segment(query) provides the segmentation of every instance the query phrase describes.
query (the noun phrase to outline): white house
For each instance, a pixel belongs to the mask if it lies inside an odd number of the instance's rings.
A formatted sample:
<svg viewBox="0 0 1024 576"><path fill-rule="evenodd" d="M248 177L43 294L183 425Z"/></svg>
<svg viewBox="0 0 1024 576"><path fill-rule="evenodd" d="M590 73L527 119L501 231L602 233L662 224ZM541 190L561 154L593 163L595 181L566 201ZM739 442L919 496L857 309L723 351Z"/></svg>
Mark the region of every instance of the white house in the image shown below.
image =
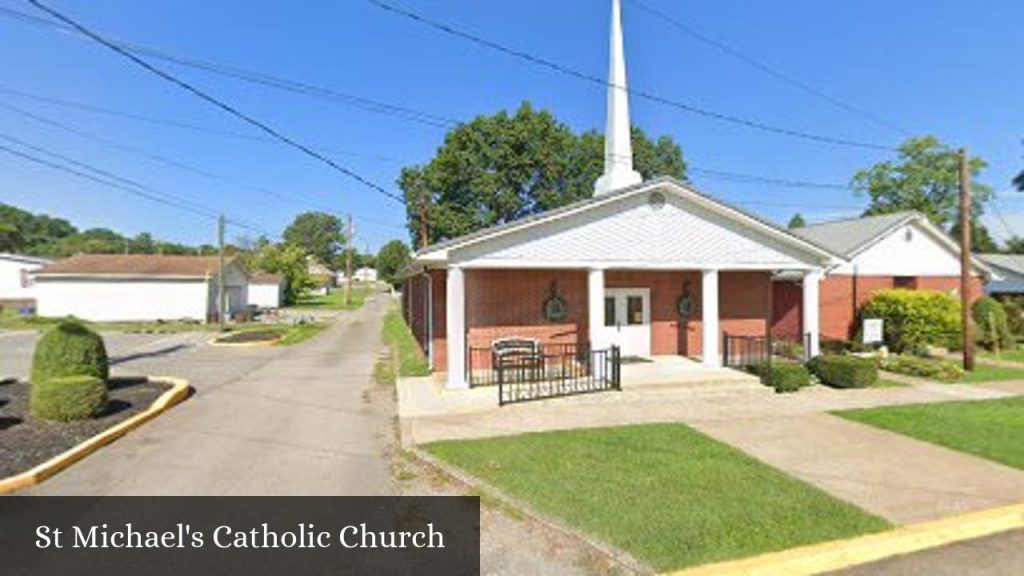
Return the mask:
<svg viewBox="0 0 1024 576"><path fill-rule="evenodd" d="M30 273L52 262L50 260L20 255L5 253L0 253L0 306L7 304L15 306L31 305L35 298L34 283Z"/></svg>
<svg viewBox="0 0 1024 576"><path fill-rule="evenodd" d="M34 272L38 315L50 317L73 316L92 321L214 320L217 314L218 272L218 257L175 255L104 255L84 254L55 262ZM242 312L247 308L248 273L238 261L232 258L227 260L225 267L225 290L228 313Z"/></svg>
<svg viewBox="0 0 1024 576"><path fill-rule="evenodd" d="M284 279L282 275L260 273L251 275L248 287L248 301L249 305L264 309L269 308L279 308L282 303L282 296L284 284Z"/></svg>
<svg viewBox="0 0 1024 576"><path fill-rule="evenodd" d="M998 273L999 278L986 284L985 289L987 294L998 296L1018 296L1024 294L1024 255L1016 254L983 254L979 256Z"/></svg>
<svg viewBox="0 0 1024 576"><path fill-rule="evenodd" d="M353 277L356 282L376 282L378 279L378 273L376 269L364 266L354 272Z"/></svg>

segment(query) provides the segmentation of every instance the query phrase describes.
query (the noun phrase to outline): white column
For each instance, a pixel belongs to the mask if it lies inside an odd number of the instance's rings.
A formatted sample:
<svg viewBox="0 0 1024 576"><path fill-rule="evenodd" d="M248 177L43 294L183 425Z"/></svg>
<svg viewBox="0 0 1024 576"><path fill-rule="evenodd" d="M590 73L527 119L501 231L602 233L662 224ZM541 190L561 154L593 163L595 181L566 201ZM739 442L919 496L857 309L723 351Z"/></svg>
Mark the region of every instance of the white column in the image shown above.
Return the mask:
<svg viewBox="0 0 1024 576"><path fill-rule="evenodd" d="M465 298L464 271L459 266L450 266L447 271L446 294L446 321L448 388L457 389L464 389L469 387L465 375L466 365L465 352Z"/></svg>
<svg viewBox="0 0 1024 576"><path fill-rule="evenodd" d="M803 279L802 303L803 319L803 332L809 335L809 348L808 353L811 357L818 356L820 349L820 314L819 287L822 274L820 270L813 270L805 273Z"/></svg>
<svg viewBox="0 0 1024 576"><path fill-rule="evenodd" d="M703 365L711 367L717 367L721 365L721 359L719 353L719 274L717 270L702 270L702 349Z"/></svg>
<svg viewBox="0 0 1024 576"><path fill-rule="evenodd" d="M604 324L605 320L604 316L605 278L603 269L589 269L588 274L588 324L589 330L588 337L593 348L598 349L603 347Z"/></svg>

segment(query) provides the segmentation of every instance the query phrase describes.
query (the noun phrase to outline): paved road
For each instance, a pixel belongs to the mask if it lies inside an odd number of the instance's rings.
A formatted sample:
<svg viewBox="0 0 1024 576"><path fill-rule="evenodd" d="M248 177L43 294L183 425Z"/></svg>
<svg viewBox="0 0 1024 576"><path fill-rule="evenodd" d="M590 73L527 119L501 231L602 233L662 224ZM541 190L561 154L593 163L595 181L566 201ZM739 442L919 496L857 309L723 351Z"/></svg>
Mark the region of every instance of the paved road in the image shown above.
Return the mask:
<svg viewBox="0 0 1024 576"><path fill-rule="evenodd" d="M318 338L295 347L228 349L202 345L203 336L195 334L142 338L132 344L120 337L109 338L112 357L119 358L114 371L123 374L168 374L189 378L197 392L193 398L33 490L37 494L140 495L378 495L392 492L387 449L389 414L366 400L366 393L373 385L371 371L380 347L380 324L387 305L384 297L369 301L362 310L343 316ZM5 336L13 342L25 337Z"/></svg>
<svg viewBox="0 0 1024 576"><path fill-rule="evenodd" d="M940 576L1017 576L1024 572L1024 530L1021 530L951 545L914 554L889 559L837 572L835 576L896 576L917 575Z"/></svg>

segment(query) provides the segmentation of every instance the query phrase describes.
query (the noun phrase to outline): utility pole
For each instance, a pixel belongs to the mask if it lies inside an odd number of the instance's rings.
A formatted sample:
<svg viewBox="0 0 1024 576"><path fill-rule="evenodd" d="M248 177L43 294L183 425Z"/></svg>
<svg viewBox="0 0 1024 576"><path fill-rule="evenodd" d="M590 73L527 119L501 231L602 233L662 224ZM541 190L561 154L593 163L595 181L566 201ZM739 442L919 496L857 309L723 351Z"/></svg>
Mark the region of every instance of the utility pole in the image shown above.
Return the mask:
<svg viewBox="0 0 1024 576"><path fill-rule="evenodd" d="M971 279L971 202L970 173L967 149L962 147L959 152L960 198L961 256L961 284L960 288L962 309L963 359L963 368L968 371L974 370L974 342L972 336L970 297Z"/></svg>
<svg viewBox="0 0 1024 576"><path fill-rule="evenodd" d="M351 306L351 291L353 278L352 275L352 251L353 227L351 214L346 215L346 279L345 298L346 306Z"/></svg>
<svg viewBox="0 0 1024 576"><path fill-rule="evenodd" d="M225 245L224 241L225 231L225 219L222 213L218 219L218 244L219 248L218 257L217 300L217 309L219 322L221 331L225 331L226 323L225 314L226 310L225 295Z"/></svg>

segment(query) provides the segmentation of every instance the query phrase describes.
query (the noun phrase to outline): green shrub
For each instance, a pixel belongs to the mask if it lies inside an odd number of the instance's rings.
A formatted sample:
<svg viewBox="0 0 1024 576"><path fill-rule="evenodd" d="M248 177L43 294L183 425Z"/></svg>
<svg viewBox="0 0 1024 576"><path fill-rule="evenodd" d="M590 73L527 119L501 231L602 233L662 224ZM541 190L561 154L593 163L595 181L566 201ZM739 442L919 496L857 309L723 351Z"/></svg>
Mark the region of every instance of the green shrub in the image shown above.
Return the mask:
<svg viewBox="0 0 1024 576"><path fill-rule="evenodd" d="M108 393L106 382L93 376L81 375L55 378L33 382L31 386L30 409L33 416L49 420L66 421L88 419L100 414L107 404Z"/></svg>
<svg viewBox="0 0 1024 576"><path fill-rule="evenodd" d="M952 295L942 292L895 289L877 292L863 308L862 318L878 318L883 320L884 341L891 351L898 353L923 351L927 346L940 346L949 347L958 339L961 329L960 304Z"/></svg>
<svg viewBox="0 0 1024 576"><path fill-rule="evenodd" d="M964 376L964 371L960 366L952 362L935 359L929 359L907 355L894 355L881 360L881 368L884 370L905 375L914 376L946 382L956 382Z"/></svg>
<svg viewBox="0 0 1024 576"><path fill-rule="evenodd" d="M102 337L79 322L70 320L63 320L45 332L36 345L33 358L31 381L37 383L59 377L85 375L95 377L105 381L109 375L109 361Z"/></svg>
<svg viewBox="0 0 1024 576"><path fill-rule="evenodd" d="M798 363L781 361L781 362L764 363L757 367L756 371L760 376L762 383L775 389L777 393L793 392L810 385L810 376L806 368Z"/></svg>
<svg viewBox="0 0 1024 576"><path fill-rule="evenodd" d="M1014 349L1016 343L1008 324L1007 314L1000 302L989 296L985 296L978 299L973 303L971 312L976 327L975 338L977 343L989 349L994 349L997 345L1001 350Z"/></svg>
<svg viewBox="0 0 1024 576"><path fill-rule="evenodd" d="M1017 337L1024 336L1024 306L1022 306L1020 298L1010 298L1001 302L1006 315L1008 328L1013 336Z"/></svg>
<svg viewBox="0 0 1024 576"><path fill-rule="evenodd" d="M821 383L836 388L863 388L873 386L878 381L878 367L874 359L840 355L820 355L808 362L808 367Z"/></svg>

